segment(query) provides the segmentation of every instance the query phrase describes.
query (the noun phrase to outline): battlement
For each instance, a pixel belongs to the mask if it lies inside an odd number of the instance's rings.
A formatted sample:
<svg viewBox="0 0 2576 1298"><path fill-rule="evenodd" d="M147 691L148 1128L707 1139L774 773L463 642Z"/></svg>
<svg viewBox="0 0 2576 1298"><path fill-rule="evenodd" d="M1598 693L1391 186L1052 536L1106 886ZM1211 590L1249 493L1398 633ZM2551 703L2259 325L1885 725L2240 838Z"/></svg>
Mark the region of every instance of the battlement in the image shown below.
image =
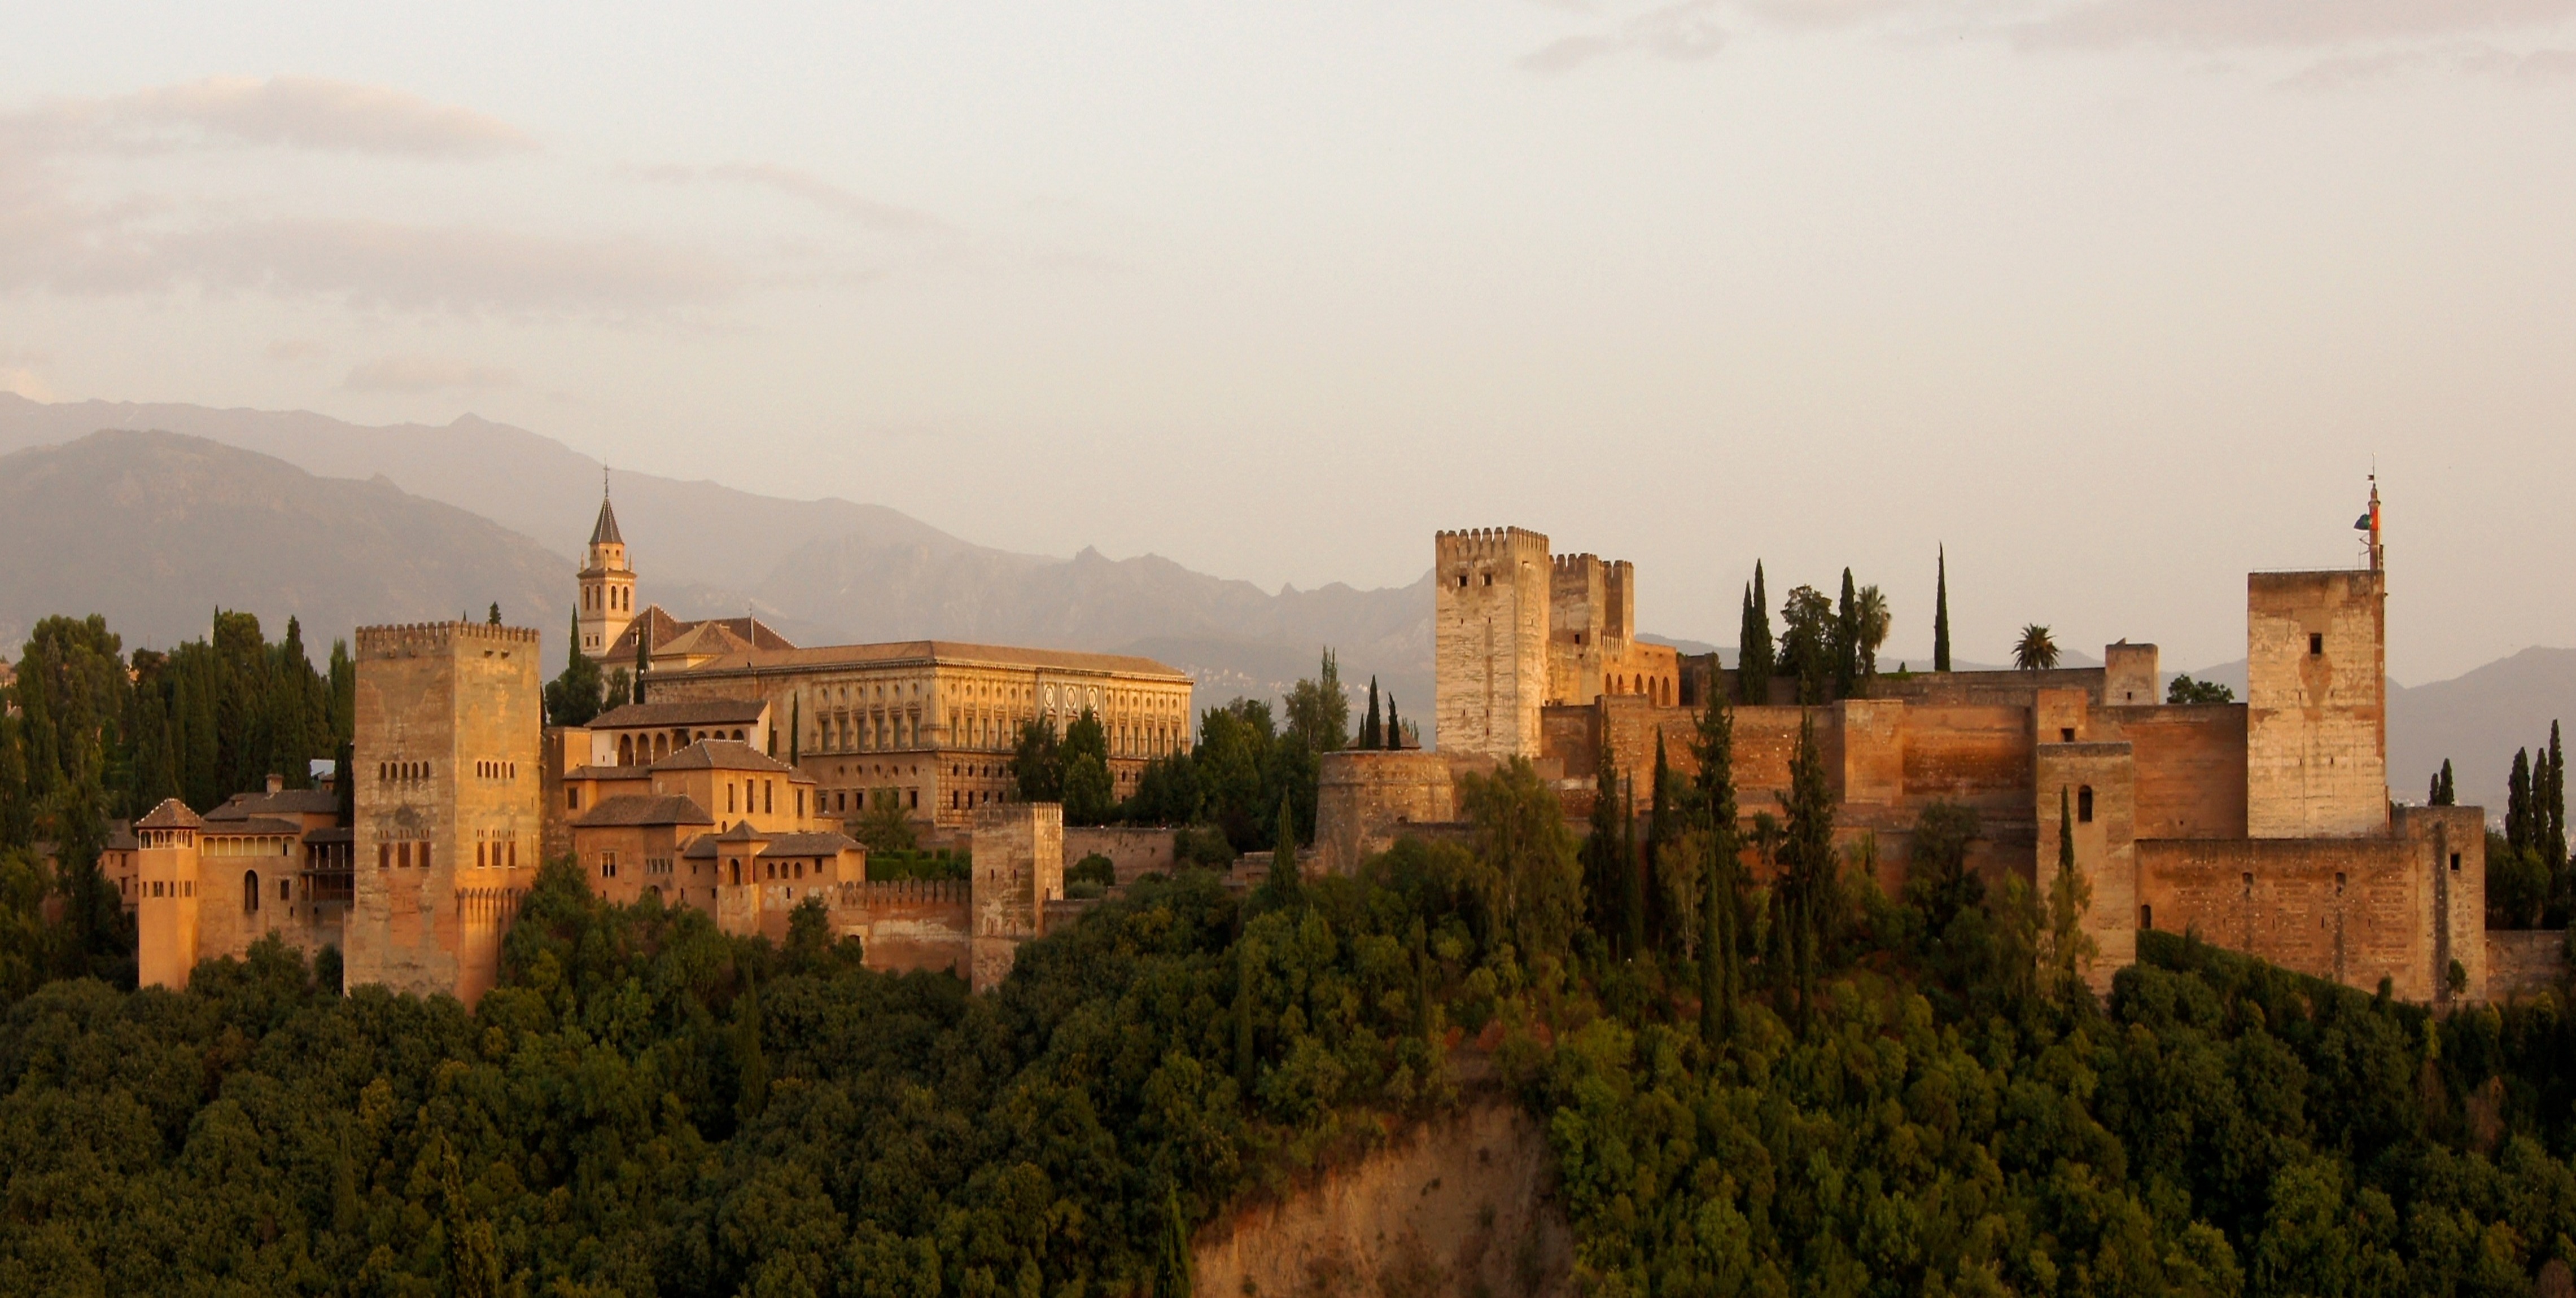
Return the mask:
<svg viewBox="0 0 2576 1298"><path fill-rule="evenodd" d="M1516 527L1441 530L1435 533L1435 555L1439 562L1507 557L1544 560L1548 557L1548 538L1544 535Z"/></svg>
<svg viewBox="0 0 2576 1298"><path fill-rule="evenodd" d="M386 658L417 655L424 652L442 652L469 644L489 647L498 645L534 647L540 638L536 629L465 621L448 621L427 623L363 626L356 629L357 655L362 658Z"/></svg>

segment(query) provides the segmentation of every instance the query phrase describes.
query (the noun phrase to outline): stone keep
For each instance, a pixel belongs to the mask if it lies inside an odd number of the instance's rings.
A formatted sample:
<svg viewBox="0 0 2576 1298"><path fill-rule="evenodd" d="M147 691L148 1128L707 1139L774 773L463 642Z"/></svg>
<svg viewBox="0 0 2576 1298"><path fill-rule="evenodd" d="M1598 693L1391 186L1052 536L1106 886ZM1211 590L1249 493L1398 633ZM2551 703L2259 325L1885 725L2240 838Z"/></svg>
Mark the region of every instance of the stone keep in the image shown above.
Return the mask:
<svg viewBox="0 0 2576 1298"><path fill-rule="evenodd" d="M1014 803L978 809L973 818L970 961L972 990L983 993L1000 985L1013 967L1020 944L1043 935L1045 903L1063 898L1064 830L1060 803Z"/></svg>
<svg viewBox="0 0 2576 1298"><path fill-rule="evenodd" d="M2248 579L2248 727L2246 773L2249 836L2256 838L2353 837L2384 834L2389 825L2386 781L2385 592L2383 571L2255 572Z"/></svg>
<svg viewBox="0 0 2576 1298"><path fill-rule="evenodd" d="M426 994L446 991L471 1004L497 977L500 938L537 873L542 821L541 697L538 632L529 629L456 622L361 628L357 631L353 902L347 930L347 982Z"/></svg>
<svg viewBox="0 0 2576 1298"><path fill-rule="evenodd" d="M1541 747L1541 711L1549 693L1549 640L1552 569L1547 536L1514 528L1438 532L1435 538L1435 719L1438 751L1459 756L1536 757Z"/></svg>

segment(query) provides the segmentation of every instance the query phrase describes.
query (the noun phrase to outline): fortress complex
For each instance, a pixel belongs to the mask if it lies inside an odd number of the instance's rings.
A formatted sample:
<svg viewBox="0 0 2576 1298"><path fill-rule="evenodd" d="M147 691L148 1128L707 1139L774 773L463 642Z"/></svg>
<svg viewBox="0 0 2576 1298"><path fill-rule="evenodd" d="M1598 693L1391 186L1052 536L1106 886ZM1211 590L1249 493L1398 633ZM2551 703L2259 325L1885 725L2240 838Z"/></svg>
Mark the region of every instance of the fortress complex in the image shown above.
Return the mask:
<svg viewBox="0 0 2576 1298"><path fill-rule="evenodd" d="M634 608L636 579L610 503L603 499L579 582L578 636L606 669L642 662L647 705L605 713L588 727L590 746L572 764L637 765L664 757L675 743L714 729L812 777L820 817L856 818L868 797L893 797L927 827L943 831L967 828L977 809L1006 802L1013 796L1008 764L1022 724L1035 721L1061 732L1087 710L1100 721L1116 796L1130 794L1147 760L1189 746L1193 681L1186 674L1144 657L927 640L801 649L753 618L684 622L653 606ZM687 721L649 710L667 705L744 709L727 722Z"/></svg>
<svg viewBox="0 0 2576 1298"><path fill-rule="evenodd" d="M1893 893L1904 880L1914 824L1935 800L1974 807L1984 829L1971 861L1992 883L2013 874L2042 890L2056 869L2062 805L2093 901L2086 922L2100 948L2097 981L2133 960L2141 929L2182 930L2308 973L2426 1003L2487 996L2482 811L2471 807L2394 807L2386 789L2385 576L2374 495L2366 566L2352 570L2252 574L2247 587L2248 698L2241 704L2166 705L2154 644L2107 645L2104 667L2068 670L1911 673L1873 678L1866 696L1803 709L1785 700L1733 707L1734 773L1741 815L1778 811L1802 725L1812 723L1836 801L1839 843L1874 840L1879 884ZM1436 751L1328 753L1323 764L1316 853L1321 868L1347 870L1400 835L1456 833L1458 776L1526 757L1566 795L1570 815L1588 808L1605 748L1642 814L1658 735L1678 772L1695 771L1691 742L1705 700L1742 696L1713 655L1686 658L1634 639L1635 577L1629 564L1550 554L1546 536L1508 527L1436 534Z"/></svg>
<svg viewBox="0 0 2576 1298"><path fill-rule="evenodd" d="M578 582L578 647L614 665L642 661L645 701L614 708L580 728L545 725L536 631L461 621L357 629L352 811L344 824L335 793L267 788L202 814L169 799L111 839L101 864L138 920L140 982L181 988L200 959L241 954L266 935L303 950L340 949L346 983L475 999L498 980L501 940L546 859L569 855L604 899L704 909L725 932L784 937L795 906L820 898L834 932L857 937L876 968L949 968L985 989L1007 975L1018 948L1065 908L1064 854L1104 853L1130 872L1142 861L1169 866L1170 844L1124 830L1066 829L1058 805L1016 802L1006 770L1022 723L1065 729L1087 710L1104 724L1113 780L1124 793L1149 758L1188 744L1191 678L1148 659L927 641L803 650L751 618L687 622L634 602L635 579L612 509L603 502ZM971 879L871 883L864 849L844 832L870 801L893 801L931 832L971 851Z"/></svg>

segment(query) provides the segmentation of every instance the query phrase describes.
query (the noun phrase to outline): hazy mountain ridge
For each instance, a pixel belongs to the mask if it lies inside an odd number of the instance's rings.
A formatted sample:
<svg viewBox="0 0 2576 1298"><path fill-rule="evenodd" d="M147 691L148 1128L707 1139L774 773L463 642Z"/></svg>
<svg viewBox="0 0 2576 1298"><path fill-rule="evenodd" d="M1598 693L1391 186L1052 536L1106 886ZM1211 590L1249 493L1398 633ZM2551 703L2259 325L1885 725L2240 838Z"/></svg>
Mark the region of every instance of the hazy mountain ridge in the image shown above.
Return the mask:
<svg viewBox="0 0 2576 1298"><path fill-rule="evenodd" d="M973 545L882 505L773 499L714 484L619 472L614 479L616 509L645 597L684 617L757 613L800 644L935 637L1137 653L1143 641L1190 647L1188 669L1208 683L1206 703L1286 689L1328 643L1340 649L1346 678L1363 688L1370 673L1430 690L1430 577L1403 588L1265 592L1251 583L1198 574L1157 555L1114 561L1088 548L1067 561ZM556 660L573 600L573 574L596 512L600 464L537 433L468 416L444 426L361 427L307 412L219 410L187 405L90 402L48 405L0 392L0 450L71 441L103 427L158 428L255 453L304 471L310 483L357 478L461 510L556 556L558 578L532 591L513 578L492 583L509 619L539 625ZM165 590L167 599L203 603L182 584ZM442 616L444 602L398 618ZM12 604L0 607L0 623L20 620ZM1280 680L1280 663L1306 664Z"/></svg>
<svg viewBox="0 0 2576 1298"><path fill-rule="evenodd" d="M12 655L37 620L50 614L102 614L130 646L164 646L206 634L216 607L253 612L274 635L291 615L302 620L309 649L318 657L356 625L482 615L497 600L513 622L563 603L564 561L533 542L461 509L409 495L387 481L325 480L277 459L169 433L101 431L70 443L0 455L0 645ZM536 622L556 655L562 654L567 630L550 616Z"/></svg>

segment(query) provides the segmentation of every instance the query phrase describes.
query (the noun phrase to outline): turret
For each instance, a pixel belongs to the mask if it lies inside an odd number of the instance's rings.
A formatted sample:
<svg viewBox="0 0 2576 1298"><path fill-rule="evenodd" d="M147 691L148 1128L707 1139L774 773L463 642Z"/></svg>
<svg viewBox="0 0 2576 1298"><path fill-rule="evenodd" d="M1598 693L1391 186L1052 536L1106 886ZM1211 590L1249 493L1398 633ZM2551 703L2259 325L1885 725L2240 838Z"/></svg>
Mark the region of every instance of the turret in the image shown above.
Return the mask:
<svg viewBox="0 0 2576 1298"><path fill-rule="evenodd" d="M604 483L602 505L587 547L586 564L579 574L578 625L582 651L595 659L604 659L635 616L633 599L636 576L631 567Z"/></svg>

